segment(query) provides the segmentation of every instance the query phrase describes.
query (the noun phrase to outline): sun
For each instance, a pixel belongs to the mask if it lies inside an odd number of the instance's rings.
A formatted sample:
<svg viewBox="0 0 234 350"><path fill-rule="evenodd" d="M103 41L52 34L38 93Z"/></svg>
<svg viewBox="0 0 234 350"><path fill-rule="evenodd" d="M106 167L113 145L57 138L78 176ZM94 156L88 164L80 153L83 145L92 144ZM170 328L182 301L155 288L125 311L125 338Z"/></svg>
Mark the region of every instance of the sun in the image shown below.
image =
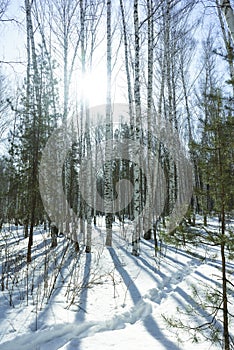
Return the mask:
<svg viewBox="0 0 234 350"><path fill-rule="evenodd" d="M84 97L88 103L91 107L106 103L106 75L105 71L101 70L95 70L91 72L86 74L82 80L81 85L81 90Z"/></svg>

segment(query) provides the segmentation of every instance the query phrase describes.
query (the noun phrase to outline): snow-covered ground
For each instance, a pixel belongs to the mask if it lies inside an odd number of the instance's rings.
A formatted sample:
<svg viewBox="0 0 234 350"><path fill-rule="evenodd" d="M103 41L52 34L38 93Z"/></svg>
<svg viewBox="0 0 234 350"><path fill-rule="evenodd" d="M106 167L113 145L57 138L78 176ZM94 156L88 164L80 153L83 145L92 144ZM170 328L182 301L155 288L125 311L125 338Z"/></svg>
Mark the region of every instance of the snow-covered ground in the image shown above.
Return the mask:
<svg viewBox="0 0 234 350"><path fill-rule="evenodd" d="M209 300L209 295L221 286L221 262L218 248L189 245L177 247L162 244L157 256L154 255L154 243L141 239L139 258L131 255L131 245L126 234L130 228L126 225L124 230L119 224L114 224L113 248L104 247L104 224L100 219L97 228L93 228L94 234L92 254L85 254L83 246L78 254L72 244L64 237L60 237L56 248L50 250L50 238L48 233L39 228L35 232L32 256L33 260L29 266L25 264L28 239L23 239L22 229L5 225L1 235L1 281L0 304L0 349L8 350L57 349L70 350L75 349L84 350L111 349L115 350L148 349L166 350L193 349L205 350L212 349L222 349L220 344L214 345L201 336L199 344L193 341L188 331L178 328L170 328L164 318L181 321L188 326L197 326L212 320L209 315L214 297ZM233 283L234 261L228 260L227 265L230 279ZM229 291L230 310L234 315L234 290ZM217 228L217 222L213 220L210 227ZM209 306L205 311L201 306L204 302ZM222 315L218 314L217 319L222 320ZM234 320L229 328L234 329Z"/></svg>

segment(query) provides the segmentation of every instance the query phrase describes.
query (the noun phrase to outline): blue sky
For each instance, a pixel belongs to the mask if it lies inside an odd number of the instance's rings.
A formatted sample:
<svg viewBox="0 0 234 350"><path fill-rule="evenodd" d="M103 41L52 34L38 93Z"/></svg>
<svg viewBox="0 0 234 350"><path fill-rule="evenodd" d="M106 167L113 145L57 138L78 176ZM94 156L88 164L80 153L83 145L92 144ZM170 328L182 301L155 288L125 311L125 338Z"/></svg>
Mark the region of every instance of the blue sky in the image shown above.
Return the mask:
<svg viewBox="0 0 234 350"><path fill-rule="evenodd" d="M5 61L25 61L25 59L22 55L24 54L25 41L24 22L24 12L23 8L24 2L23 0L11 0L8 8L3 18L8 19L14 18L20 23L18 24L15 22L4 22L0 23L0 34L1 38L0 45L0 60ZM4 64L2 67L3 71L7 70L8 74L13 72L13 68L8 65ZM18 73L23 71L22 65L14 65L14 70Z"/></svg>

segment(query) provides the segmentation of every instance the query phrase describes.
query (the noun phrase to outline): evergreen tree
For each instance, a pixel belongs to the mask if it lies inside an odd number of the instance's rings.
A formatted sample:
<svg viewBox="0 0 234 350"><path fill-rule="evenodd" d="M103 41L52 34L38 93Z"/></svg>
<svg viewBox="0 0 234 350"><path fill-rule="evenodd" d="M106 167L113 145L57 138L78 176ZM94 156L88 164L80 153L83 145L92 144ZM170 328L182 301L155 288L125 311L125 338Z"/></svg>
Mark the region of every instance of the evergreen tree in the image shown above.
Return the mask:
<svg viewBox="0 0 234 350"><path fill-rule="evenodd" d="M45 214L39 191L38 176L38 172L41 153L51 133L56 127L59 116L54 110L54 100L58 100L58 96L54 96L57 84L56 80L51 80L50 67L47 60L42 46L39 45L36 58L37 62L39 80L37 83L37 101L36 103L35 88L33 83L29 83L27 79L25 80L21 95L20 104L16 111L18 123L11 139L11 147L9 151L10 161L12 168L12 172L9 189L9 198L12 198L8 210L8 216L22 222L25 226L25 237L28 237L28 225L33 233L34 226L44 220ZM33 243L31 236L30 246ZM30 263L31 258L29 255L28 259ZM39 102L40 108L36 108ZM32 221L32 209L34 213ZM14 208L11 206L14 202Z"/></svg>

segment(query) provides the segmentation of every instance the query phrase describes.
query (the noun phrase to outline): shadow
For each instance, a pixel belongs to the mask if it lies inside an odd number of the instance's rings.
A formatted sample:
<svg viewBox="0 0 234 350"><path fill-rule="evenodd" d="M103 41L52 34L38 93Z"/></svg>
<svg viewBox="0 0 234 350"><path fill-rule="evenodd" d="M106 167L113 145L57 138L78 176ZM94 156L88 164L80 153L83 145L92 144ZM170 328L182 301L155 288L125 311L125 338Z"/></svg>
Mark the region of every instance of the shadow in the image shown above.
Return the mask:
<svg viewBox="0 0 234 350"><path fill-rule="evenodd" d="M32 261L36 260L41 256L47 255L50 251L50 246L51 240L49 239L45 239L44 241L37 244L34 243L32 247L32 252L31 250L32 257ZM39 250L41 252L36 252Z"/></svg>
<svg viewBox="0 0 234 350"><path fill-rule="evenodd" d="M137 303L142 300L142 297L138 289L126 270L122 267L121 263L116 253L113 248L108 248L109 253L114 263L116 270L118 271L124 282L129 291L131 297L135 307L137 307ZM178 346L168 339L165 336L162 332L153 318L152 315L147 315L142 321L148 333L155 339L159 340L166 350L170 349L171 350L179 350Z"/></svg>
<svg viewBox="0 0 234 350"><path fill-rule="evenodd" d="M196 256L188 253L186 251L179 248L163 244L163 247L168 250L174 252L176 254L178 254L188 258L192 258L191 257L195 259L201 258L205 258L204 257L199 255L200 256Z"/></svg>
<svg viewBox="0 0 234 350"><path fill-rule="evenodd" d="M195 260L201 260L202 263L204 261L213 267L220 268L222 263L220 258L215 259L213 258L207 257L205 252L204 251L204 255L196 254L195 252L193 255L192 251L190 254L188 251L183 250L179 248L175 248L172 246L167 246L163 245L167 248L166 249L174 252L185 257L197 259ZM218 253L219 255L220 250L218 246L214 246L216 247L212 247L213 252L217 254ZM234 268L234 264L229 262L226 262L227 269L228 268L232 269ZM188 250L188 247L185 247L185 249L187 248Z"/></svg>
<svg viewBox="0 0 234 350"><path fill-rule="evenodd" d="M144 245L149 247L153 249L154 247L154 242L151 240L146 241L145 239L141 238L140 240L140 244L144 244ZM150 241L151 243L152 244L149 243Z"/></svg>
<svg viewBox="0 0 234 350"><path fill-rule="evenodd" d="M42 331L45 326L45 320L51 318L51 312L53 312L53 304L55 299L61 292L59 286L63 272L61 271L58 276L54 290L52 295L48 301L46 306L43 310L38 313L37 329L35 329L35 321L31 322L30 329L34 331ZM84 278L82 282L82 291L80 296L80 300L82 300L82 306L76 313L76 322L79 324L85 321L85 310L87 302L87 298L88 288L85 287L89 281L90 270L91 260L91 254L86 254L86 260L84 266ZM69 249L64 257L62 269L66 269L70 266L70 272L65 279L61 284L62 286L72 273L75 267L76 263L79 263L79 260L83 252L75 252L74 247L67 242L63 249ZM56 337L56 346L59 346L59 348L65 345L68 341L63 333L60 336ZM55 339L49 339L48 342L43 344L43 348L48 345L48 349L52 348L53 350L55 345L53 343ZM55 320L55 326L58 330L63 328L63 324L56 324ZM81 339L77 338L76 341L78 345L76 349L80 349L80 344ZM61 256L64 252L64 250L61 250ZM65 327L69 325L66 323Z"/></svg>
<svg viewBox="0 0 234 350"><path fill-rule="evenodd" d="M85 322L85 317L87 305L88 297L88 285L90 278L91 267L92 257L91 253L84 253L86 254L85 258L84 271L84 275L82 283L82 290L79 298L80 304L78 305L79 309L77 313L76 314L76 320L75 322L80 325L81 323ZM68 349L73 349L74 347L78 350L81 348L82 338L76 337L76 338L72 340L71 344L68 344Z"/></svg>
<svg viewBox="0 0 234 350"><path fill-rule="evenodd" d="M73 273L75 266L79 261L81 254L81 252L76 252L74 246L68 241L63 241L64 245L62 246L60 251L57 251L57 257L58 261L56 262L59 264L52 265L54 264L53 259L51 259L52 261L50 266L50 270L56 269L57 265L62 267L61 268L61 269L57 276L55 288L54 288L51 299L53 303L52 297L53 298L55 298L60 292L60 285L62 288L64 284L68 283L68 280ZM59 246L55 248L58 250ZM67 273L67 270L69 270L69 273ZM65 275L66 277L63 276Z"/></svg>
<svg viewBox="0 0 234 350"><path fill-rule="evenodd" d="M168 246L162 243L161 246L161 248L164 248L166 250L170 250L176 253L177 254L182 255L186 257L191 258L191 255L187 254L181 250L179 249ZM186 266L186 264L181 262L177 259L175 259L171 257L166 254L165 255L160 253L159 253L162 258L172 261L172 262L180 265L184 267ZM151 244L144 242L142 239L141 242L142 243L151 248L154 249L154 246L150 245Z"/></svg>
<svg viewBox="0 0 234 350"><path fill-rule="evenodd" d="M23 232L16 227L15 227L8 229L9 228L4 228L0 231L1 243L0 247L6 247L4 246L10 247L13 245L19 245L19 243L25 239Z"/></svg>
<svg viewBox="0 0 234 350"><path fill-rule="evenodd" d="M210 278L206 276L200 272L199 271L195 271L194 273L203 279L204 279L204 284L205 282L205 281L209 281L209 282L213 283L215 282L218 288L219 287L221 290L222 284L219 282L215 281L215 280Z"/></svg>
<svg viewBox="0 0 234 350"><path fill-rule="evenodd" d="M168 260L174 263L183 267L185 267L188 265L184 263L183 263L177 259L175 259L169 256L165 256L165 260Z"/></svg>
<svg viewBox="0 0 234 350"><path fill-rule="evenodd" d="M151 314L144 319L144 325L148 332L153 338L157 339L166 350L180 350L180 348L170 340L164 336L159 327L153 318Z"/></svg>
<svg viewBox="0 0 234 350"><path fill-rule="evenodd" d="M127 272L123 267L116 253L113 248L109 247L108 246L108 251L114 263L114 265L116 269L119 273L125 284L128 289L134 304L135 304L141 300L141 295L135 284L132 280L132 279Z"/></svg>
<svg viewBox="0 0 234 350"><path fill-rule="evenodd" d="M32 252L38 250L39 250L48 246L51 244L51 238L45 238L47 239L43 239L43 241L37 244L34 243L32 247Z"/></svg>
<svg viewBox="0 0 234 350"><path fill-rule="evenodd" d="M178 286L174 289L174 293L172 296L174 300L176 300L177 304L181 306L184 310L182 312L183 315L188 306L189 305L193 307L195 311L194 312L188 311L188 316L192 317L193 322L197 324L197 326L201 326L203 324L211 322L213 318L213 315L210 315L207 311L203 309L199 303L199 301L197 302L182 289ZM215 325L222 333L222 325L219 319L216 318L216 322ZM186 302L184 303L182 302L180 298L177 297L175 293L176 293ZM180 313L179 312L177 317L175 318L179 318ZM190 326L193 327L193 325Z"/></svg>
<svg viewBox="0 0 234 350"><path fill-rule="evenodd" d="M145 260L145 259L140 256L139 255L138 260L141 261L142 265L143 265L153 272L154 274L154 278L155 276L155 275L160 276L162 278L166 278L166 275L160 271L160 270L156 268L156 265L155 267L149 264L149 262Z"/></svg>
<svg viewBox="0 0 234 350"><path fill-rule="evenodd" d="M150 277L154 279L157 282L159 282L157 277L166 278L166 275L161 272L160 270L153 266L148 263L143 257L139 256L137 258L132 255L132 254L127 252L123 247L118 247L130 258L131 258L134 263L140 268L144 269L145 272L150 275ZM121 265L121 262L120 263Z"/></svg>
<svg viewBox="0 0 234 350"><path fill-rule="evenodd" d="M84 268L84 275L82 285L82 291L80 295L80 305L81 303L80 309L77 315L79 321L83 321L85 320L85 316L87 304L88 296L88 285L90 277L91 266L92 256L90 253L86 253L85 263Z"/></svg>
<svg viewBox="0 0 234 350"><path fill-rule="evenodd" d="M222 262L220 260L216 260L214 261L211 259L207 258L206 260L207 264L211 266L216 268L221 271L222 267ZM234 266L234 264L227 262L226 263L226 269L228 269L233 270Z"/></svg>

